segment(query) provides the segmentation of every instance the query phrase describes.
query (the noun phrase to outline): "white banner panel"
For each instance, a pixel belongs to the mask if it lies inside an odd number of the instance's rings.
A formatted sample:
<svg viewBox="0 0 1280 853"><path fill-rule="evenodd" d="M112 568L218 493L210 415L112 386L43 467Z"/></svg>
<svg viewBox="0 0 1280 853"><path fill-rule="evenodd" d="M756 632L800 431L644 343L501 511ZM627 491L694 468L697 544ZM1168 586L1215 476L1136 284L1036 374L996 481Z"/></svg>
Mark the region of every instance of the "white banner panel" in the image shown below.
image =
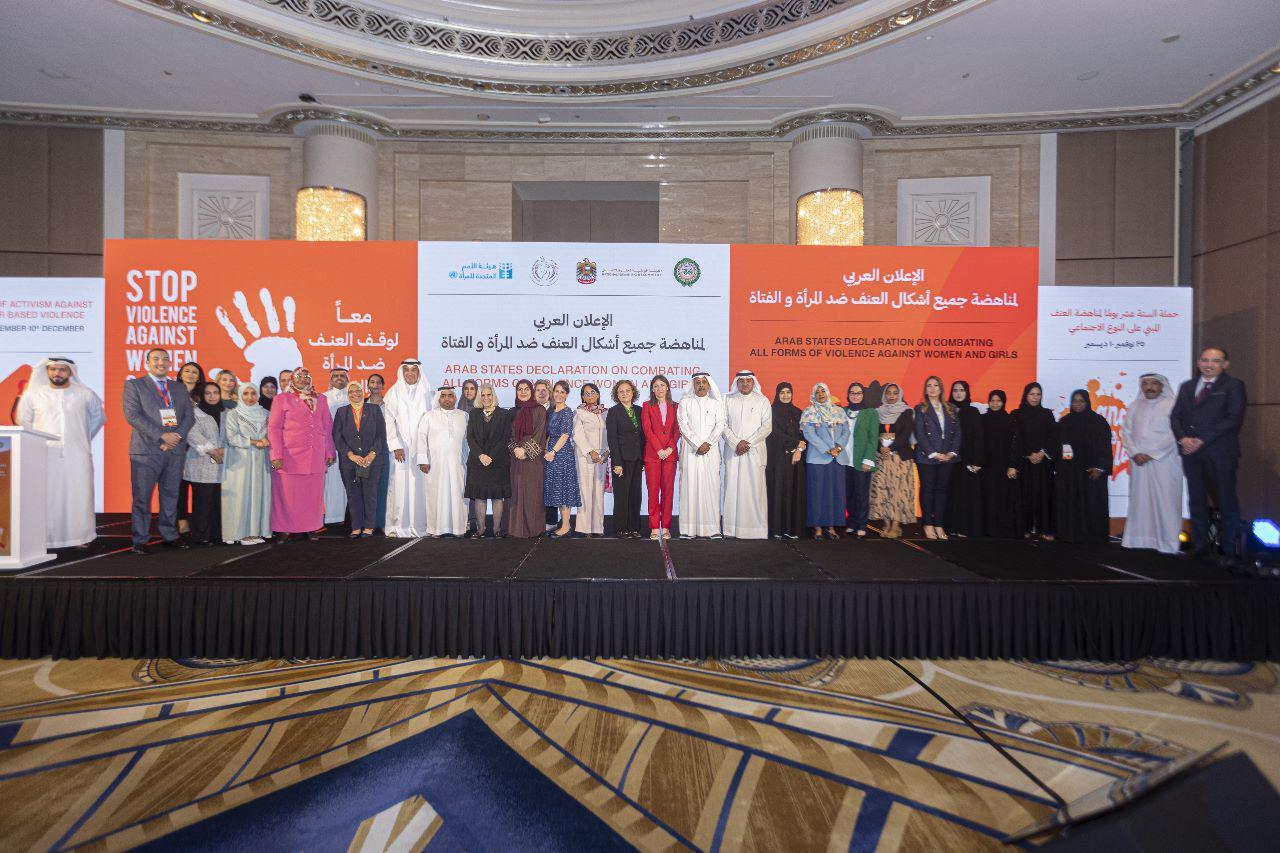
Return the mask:
<svg viewBox="0 0 1280 853"><path fill-rule="evenodd" d="M63 355L75 361L80 379L101 397L104 393L104 362L105 297L104 280L100 278L0 278L0 408L0 423L13 424L18 398L29 382L48 381L32 374L35 363L48 356ZM93 444L96 511L103 512L103 434L99 433ZM118 404L103 400L107 419L122 418Z"/></svg>
<svg viewBox="0 0 1280 853"><path fill-rule="evenodd" d="M1068 411L1071 392L1079 387L1089 391L1096 411L1108 419L1113 431L1113 473L1110 484L1110 513L1114 518L1127 515L1129 457L1121 443L1120 430L1128 406L1139 393L1139 376L1151 372L1164 374L1176 388L1192 374L1192 288L1179 287L1048 286L1039 288L1038 333L1038 376L1045 392L1045 403L1059 418ZM1011 406L1016 406L1020 389L1009 389Z"/></svg>
<svg viewBox="0 0 1280 853"><path fill-rule="evenodd" d="M447 377L457 382L467 378L493 382L503 407L513 404L515 383L521 378L569 381L574 388L570 403L579 404L578 388L587 381L599 384L606 406L614 382L630 378L646 400L649 377L662 372L671 380L673 396L678 401L695 371L709 371L724 388L728 378L729 298L729 250L727 244L419 243L419 352L434 387Z"/></svg>

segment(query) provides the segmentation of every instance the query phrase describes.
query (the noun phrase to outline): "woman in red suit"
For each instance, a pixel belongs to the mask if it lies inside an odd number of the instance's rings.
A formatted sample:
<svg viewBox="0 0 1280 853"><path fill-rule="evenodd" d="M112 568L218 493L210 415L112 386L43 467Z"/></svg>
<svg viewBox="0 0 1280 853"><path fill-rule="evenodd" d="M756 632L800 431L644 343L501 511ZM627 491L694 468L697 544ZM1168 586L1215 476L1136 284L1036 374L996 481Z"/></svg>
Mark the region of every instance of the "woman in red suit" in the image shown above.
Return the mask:
<svg viewBox="0 0 1280 853"><path fill-rule="evenodd" d="M670 399L670 384L664 375L657 375L650 382L650 400L643 405L641 415L642 426L645 437L644 468L648 493L648 505L651 539L658 539L660 529L662 538L669 539L674 485L678 454L677 450L680 434L676 419L677 404Z"/></svg>

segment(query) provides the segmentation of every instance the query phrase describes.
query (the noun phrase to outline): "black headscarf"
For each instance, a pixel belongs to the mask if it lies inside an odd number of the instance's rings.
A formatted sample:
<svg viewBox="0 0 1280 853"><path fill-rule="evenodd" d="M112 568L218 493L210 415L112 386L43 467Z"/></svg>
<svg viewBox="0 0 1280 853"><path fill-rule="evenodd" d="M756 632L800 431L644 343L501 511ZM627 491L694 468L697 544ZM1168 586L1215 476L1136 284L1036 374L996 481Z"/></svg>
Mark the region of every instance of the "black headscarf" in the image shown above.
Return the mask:
<svg viewBox="0 0 1280 853"><path fill-rule="evenodd" d="M997 411L989 408L981 417L983 447L987 466L993 468L993 473L997 476L1003 476L1007 467L1014 467L1020 454L1017 441L1017 433L1015 423L1007 408L1007 395L1003 390L995 389L988 396L988 401L992 397L998 397L1004 405Z"/></svg>
<svg viewBox="0 0 1280 853"><path fill-rule="evenodd" d="M198 409L213 418L215 422L220 424L222 415L225 410L222 404L221 397L221 388L214 382L205 382L199 389L199 395L196 404ZM204 398L205 392L210 386L219 391L219 402L212 404L207 403Z"/></svg>
<svg viewBox="0 0 1280 853"><path fill-rule="evenodd" d="M952 381L947 400L956 410L961 429L960 461L966 465L983 466L986 460L985 447L983 442L981 412L972 404L972 396L969 383L963 380ZM963 388L965 397L964 401L955 401L954 391L957 384Z"/></svg>
<svg viewBox="0 0 1280 853"><path fill-rule="evenodd" d="M473 379L465 379L462 384L457 407L461 411L468 413L477 407L478 391L478 383ZM469 399L465 394L468 384L475 390L476 398Z"/></svg>
<svg viewBox="0 0 1280 853"><path fill-rule="evenodd" d="M767 448L776 452L786 452L796 447L801 439L800 419L803 411L792 403L784 403L779 400L781 391L785 389L792 390L794 400L794 389L790 382L779 382L776 386L772 404L772 430L766 441Z"/></svg>
<svg viewBox="0 0 1280 853"><path fill-rule="evenodd" d="M269 376L263 379L259 384L259 404L265 409L270 410L273 397L269 397L263 392L263 388L268 384L272 385L276 389L277 395L279 392L279 385L277 379Z"/></svg>
<svg viewBox="0 0 1280 853"><path fill-rule="evenodd" d="M958 409L973 408L972 396L969 383L963 380L957 380L952 382L948 397L948 401ZM962 386L965 393L965 397L964 401L956 401L954 397L954 389L956 385Z"/></svg>
<svg viewBox="0 0 1280 853"><path fill-rule="evenodd" d="M1098 468L1109 474L1112 468L1111 429L1105 418L1093 410L1090 393L1084 389L1076 389L1071 396L1072 402L1079 396L1085 401L1085 408L1082 412L1069 411L1057 424L1059 445L1071 445L1073 452L1073 458L1086 468Z"/></svg>
<svg viewBox="0 0 1280 853"><path fill-rule="evenodd" d="M1024 388L1019 406L1012 414L1018 429L1023 452L1029 454L1048 449L1052 443L1055 420L1052 412L1043 405L1043 395L1040 405L1032 406L1028 401L1028 395L1034 389L1043 390L1038 382L1030 382Z"/></svg>
<svg viewBox="0 0 1280 853"><path fill-rule="evenodd" d="M850 412L856 412L869 407L867 404L867 389L862 383L854 381L850 383L847 388L845 409ZM863 397L862 401L855 405L852 400L851 390L856 386L863 391Z"/></svg>

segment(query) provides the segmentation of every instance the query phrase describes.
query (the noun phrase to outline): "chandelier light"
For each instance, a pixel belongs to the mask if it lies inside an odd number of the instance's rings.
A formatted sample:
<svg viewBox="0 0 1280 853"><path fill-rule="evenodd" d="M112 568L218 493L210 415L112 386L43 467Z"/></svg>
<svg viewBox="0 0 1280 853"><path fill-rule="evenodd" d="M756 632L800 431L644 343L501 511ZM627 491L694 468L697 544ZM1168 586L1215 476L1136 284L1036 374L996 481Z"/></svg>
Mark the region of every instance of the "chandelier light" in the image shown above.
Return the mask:
<svg viewBox="0 0 1280 853"><path fill-rule="evenodd" d="M366 205L364 197L357 193L333 187L304 187L297 192L295 204L295 238L300 241L361 241L366 239Z"/></svg>
<svg viewBox="0 0 1280 853"><path fill-rule="evenodd" d="M835 188L806 193L797 200L797 245L828 245L861 246L864 242L864 210L862 194L856 190Z"/></svg>

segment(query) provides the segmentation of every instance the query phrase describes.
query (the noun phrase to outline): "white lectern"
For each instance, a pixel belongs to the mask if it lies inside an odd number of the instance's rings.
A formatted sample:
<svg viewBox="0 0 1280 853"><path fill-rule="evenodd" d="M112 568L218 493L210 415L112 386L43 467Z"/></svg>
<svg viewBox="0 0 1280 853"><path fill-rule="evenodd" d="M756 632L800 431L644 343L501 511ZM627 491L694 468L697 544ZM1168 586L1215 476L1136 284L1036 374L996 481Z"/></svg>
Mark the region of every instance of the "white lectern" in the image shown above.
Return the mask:
<svg viewBox="0 0 1280 853"><path fill-rule="evenodd" d="M46 547L47 481L47 440L56 440L56 436L14 426L0 426L0 571L21 569L54 559L56 555L48 552Z"/></svg>

